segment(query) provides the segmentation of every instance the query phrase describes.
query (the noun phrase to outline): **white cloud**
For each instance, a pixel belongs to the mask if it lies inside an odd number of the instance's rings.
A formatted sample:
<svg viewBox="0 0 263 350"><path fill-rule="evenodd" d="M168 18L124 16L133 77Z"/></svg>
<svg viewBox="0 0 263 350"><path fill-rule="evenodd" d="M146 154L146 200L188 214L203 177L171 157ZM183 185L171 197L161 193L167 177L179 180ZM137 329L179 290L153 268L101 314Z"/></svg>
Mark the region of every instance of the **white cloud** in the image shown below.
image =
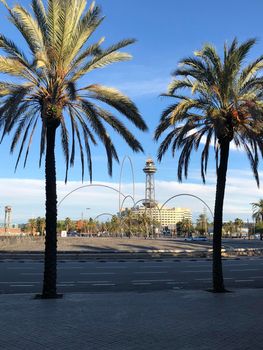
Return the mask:
<svg viewBox="0 0 263 350"><path fill-rule="evenodd" d="M5 205L12 205L12 221L17 223L21 222L25 222L31 217L44 216L45 212L45 186L44 181L40 180L20 179L0 179L0 191L2 199L0 205L0 222L4 221L4 209ZM79 219L83 213L84 217L94 217L99 214L105 212L114 214L118 211L119 205L119 197L118 193L107 188L93 186L91 187L86 187L74 192L63 201L58 210L58 217L62 219L69 215L72 219ZM263 198L263 190L257 188L254 180L250 172L235 170L230 170L227 182L224 212L225 221L231 218L240 217L245 220L251 218L251 202L257 202L259 198ZM156 180L155 184L156 190L156 198L160 203L164 203L169 197L182 193L192 194L200 197L208 204L213 212L215 192L215 177L210 177L210 182L205 185L192 179L180 184L175 181L162 181ZM203 211L204 205L196 199L188 196L182 196L172 200L168 204L168 206L175 207L190 207L195 217ZM81 182L71 181L66 185L60 180L57 185L58 193L58 202L71 191L83 185ZM144 198L144 183L135 183L135 201ZM132 183L123 183L120 190L126 195L132 195L133 187ZM111 186L118 190L120 184L116 183L106 182L102 185ZM132 206L132 200L128 197L123 206Z"/></svg>

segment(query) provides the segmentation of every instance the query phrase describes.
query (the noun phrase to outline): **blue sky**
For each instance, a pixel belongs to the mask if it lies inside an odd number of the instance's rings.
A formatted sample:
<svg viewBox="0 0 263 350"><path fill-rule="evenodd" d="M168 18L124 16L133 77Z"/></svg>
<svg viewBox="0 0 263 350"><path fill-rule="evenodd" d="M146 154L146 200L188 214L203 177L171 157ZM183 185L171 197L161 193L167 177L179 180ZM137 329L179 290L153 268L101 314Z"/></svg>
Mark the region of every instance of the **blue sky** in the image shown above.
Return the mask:
<svg viewBox="0 0 263 350"><path fill-rule="evenodd" d="M263 2L259 0L254 0L253 5L244 0L223 0L219 2L204 0L190 0L186 2L173 0L152 1L148 0L101 0L96 3L102 6L103 13L106 17L95 37L106 36L105 45L109 45L124 38L137 38L137 43L125 49L134 56L133 61L117 64L96 72L85 79L118 88L127 94L135 101L150 129L146 135L135 131L145 150L145 154L133 155L118 137L113 136L121 159L126 155L131 156L135 170L135 179L138 190L137 197L143 196L144 175L142 171L146 157L150 154L155 160L157 145L151 140L162 110L170 103L158 95L164 91L171 78L170 74L175 68L180 59L191 54L205 43L212 42L221 53L225 41L231 42L235 36L241 41L253 37L258 38L258 43L252 51L249 59L253 59L263 53L263 41L262 24ZM41 187L44 177L44 168L38 169L38 139L34 141L26 169L20 166L14 174L15 156L9 157L9 142L7 138L0 147L1 164L0 183L5 194L0 200L0 223L1 221L1 207L7 204L13 205L14 221L21 222L31 216L44 215L44 207L43 188L33 199L30 194L34 185ZM246 219L251 217L251 202L257 201L263 194L252 180L248 162L243 152L233 150L230 157L229 172L225 212L225 219L240 217ZM215 177L212 151L207 186L202 184L199 174L200 158L193 153L188 180L182 186L177 184L176 173L176 161L168 153L162 163L157 165L158 169L156 176L156 197L163 201L167 198L182 191L192 192L202 197L206 196L210 206L213 208ZM93 194L86 189L85 199L77 198L70 206L70 201L60 209L59 216L62 218L68 215L77 218L86 207L91 207L89 216L95 216L101 211L114 211L111 201L103 191L99 197L99 189ZM93 149L94 182L111 184L118 187L120 167L115 163L112 178L108 177L104 150L100 147ZM64 162L58 145L57 150L57 175L60 182L58 197L81 184L81 171L78 163L70 172L68 186L63 186L64 172ZM23 46L22 40L6 19L6 12L0 8L0 31ZM197 203L192 204L186 199L171 202L171 206L192 206L193 211L202 212L202 206ZM123 182L129 192L131 178L128 163L124 170ZM29 1L17 1L28 7ZM23 203L26 194L27 198L26 209ZM15 195L9 195L15 188ZM259 168L262 172L262 163ZM236 189L235 183L239 183Z"/></svg>

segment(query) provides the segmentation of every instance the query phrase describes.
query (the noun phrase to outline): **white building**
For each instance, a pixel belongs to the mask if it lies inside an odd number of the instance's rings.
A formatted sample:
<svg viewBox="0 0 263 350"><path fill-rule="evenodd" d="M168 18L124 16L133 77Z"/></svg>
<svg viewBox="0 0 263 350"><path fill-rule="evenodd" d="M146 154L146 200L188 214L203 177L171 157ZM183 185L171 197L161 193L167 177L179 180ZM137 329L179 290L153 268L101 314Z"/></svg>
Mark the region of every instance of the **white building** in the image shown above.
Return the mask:
<svg viewBox="0 0 263 350"><path fill-rule="evenodd" d="M153 221L160 223L162 227L163 226L174 227L176 224L184 219L192 220L192 214L189 208L169 208L165 206L161 209L161 207L158 203L155 208L147 209L144 207L138 207L134 210L135 214L137 210L138 214L146 213L145 212L151 217Z"/></svg>

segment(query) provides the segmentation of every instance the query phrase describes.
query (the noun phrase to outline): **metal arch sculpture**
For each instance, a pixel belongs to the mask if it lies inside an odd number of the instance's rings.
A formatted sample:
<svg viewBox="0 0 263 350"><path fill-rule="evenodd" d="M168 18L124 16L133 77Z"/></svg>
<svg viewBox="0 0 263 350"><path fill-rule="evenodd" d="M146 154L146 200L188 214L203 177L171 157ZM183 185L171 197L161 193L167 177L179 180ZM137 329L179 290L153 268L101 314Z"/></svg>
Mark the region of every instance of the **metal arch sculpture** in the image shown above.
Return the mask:
<svg viewBox="0 0 263 350"><path fill-rule="evenodd" d="M120 196L122 195L124 198L125 196L125 195L115 188L107 185L97 184L91 184L87 185L84 185L77 188L73 190L66 195L60 200L58 204L58 208L65 199L74 192L80 189L87 187L102 187L107 188L113 190L118 193L119 193L119 197Z"/></svg>
<svg viewBox="0 0 263 350"><path fill-rule="evenodd" d="M106 213L102 213L96 216L93 220L96 221L96 219L97 219L101 216L105 215L109 216L108 215L112 217L114 217L114 215L110 213L104 212Z"/></svg>
<svg viewBox="0 0 263 350"><path fill-rule="evenodd" d="M125 163L126 159L129 161L131 169L132 175L133 190L133 194L132 196L134 201L135 195L135 187L134 170L133 165L130 157L126 155L125 155L122 161L121 165L119 181L119 211L120 213L121 205L121 197L120 199L121 187L122 175L124 163Z"/></svg>
<svg viewBox="0 0 263 350"><path fill-rule="evenodd" d="M129 198L132 199L134 205L135 203L134 197L130 196L132 195L128 195L124 197L121 203L121 205L119 209L119 212L120 214L123 208L124 202L127 201L125 200Z"/></svg>
<svg viewBox="0 0 263 350"><path fill-rule="evenodd" d="M161 211L165 205L171 200L177 197L184 196L189 196L197 199L201 201L208 209L213 219L213 213L211 209L206 202L199 197L195 195L185 193L181 194L175 195L167 199L162 205L160 209Z"/></svg>

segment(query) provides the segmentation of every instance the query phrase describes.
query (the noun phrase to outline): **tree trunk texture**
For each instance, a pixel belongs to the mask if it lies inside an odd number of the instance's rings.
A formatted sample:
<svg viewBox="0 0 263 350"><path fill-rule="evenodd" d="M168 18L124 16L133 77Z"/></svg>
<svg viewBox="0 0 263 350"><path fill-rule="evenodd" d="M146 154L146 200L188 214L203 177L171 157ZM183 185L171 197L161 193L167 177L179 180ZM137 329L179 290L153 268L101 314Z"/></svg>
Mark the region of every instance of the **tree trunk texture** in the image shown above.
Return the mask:
<svg viewBox="0 0 263 350"><path fill-rule="evenodd" d="M230 141L223 141L220 147L220 162L217 175L216 196L215 200L214 217L213 243L213 292L225 292L224 282L223 275L221 253L222 230L223 218L223 207L225 191L226 180L226 176L228 164L229 151Z"/></svg>
<svg viewBox="0 0 263 350"><path fill-rule="evenodd" d="M45 249L44 276L42 295L42 298L58 298L56 286L57 278L57 201L56 178L55 151L55 138L57 125L51 124L47 124L46 141L45 175L46 181L45 192L46 190L46 226Z"/></svg>

